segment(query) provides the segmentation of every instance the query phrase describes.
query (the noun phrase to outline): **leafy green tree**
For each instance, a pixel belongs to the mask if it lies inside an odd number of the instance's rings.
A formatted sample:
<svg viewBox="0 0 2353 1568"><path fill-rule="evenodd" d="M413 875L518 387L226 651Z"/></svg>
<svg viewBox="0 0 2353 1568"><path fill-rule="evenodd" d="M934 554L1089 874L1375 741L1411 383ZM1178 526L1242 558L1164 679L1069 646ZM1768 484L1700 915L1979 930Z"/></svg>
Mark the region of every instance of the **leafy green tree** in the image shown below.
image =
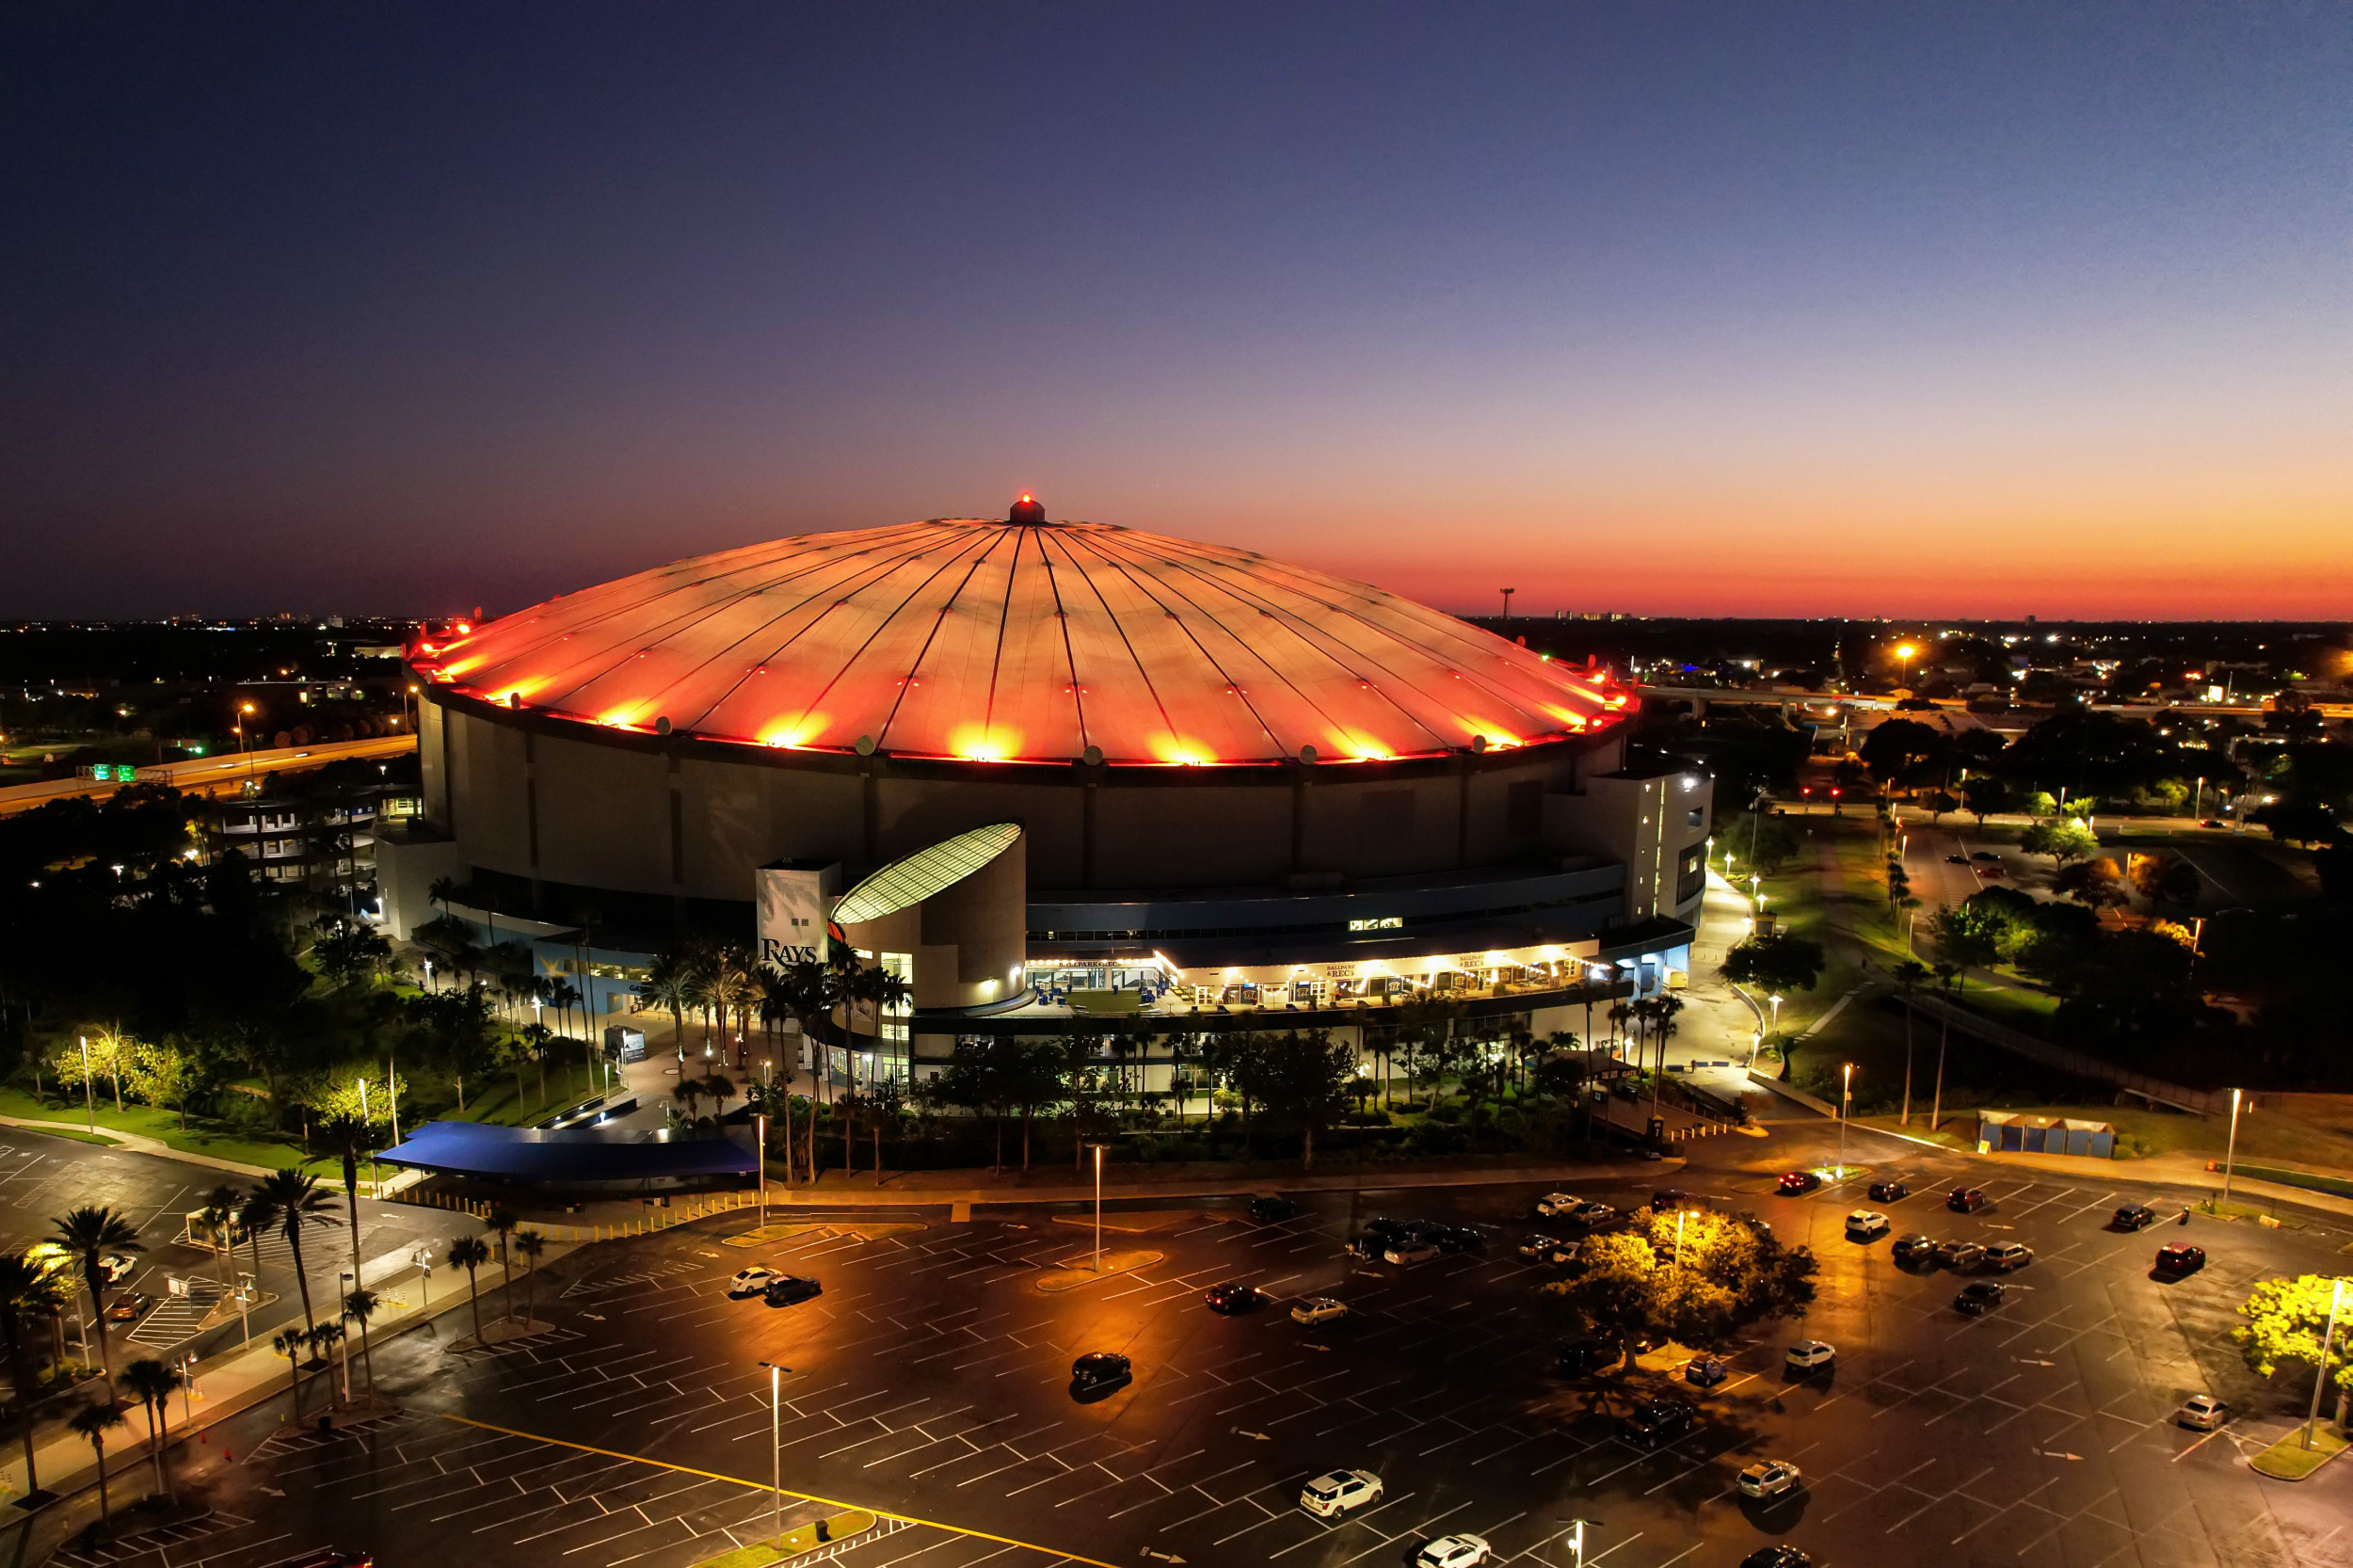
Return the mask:
<svg viewBox="0 0 2353 1568"><path fill-rule="evenodd" d="M2044 820L2032 824L2022 832L2020 847L2026 854L2050 856L2056 869L2069 861L2088 857L2100 846L2095 833L2079 822L2067 820Z"/></svg>
<svg viewBox="0 0 2353 1568"><path fill-rule="evenodd" d="M106 1206L80 1206L53 1221L53 1239L80 1264L91 1302L92 1321L96 1327L110 1400L115 1392L104 1311L105 1256L109 1254L131 1255L144 1250L136 1225L126 1216Z"/></svg>
<svg viewBox="0 0 2353 1568"><path fill-rule="evenodd" d="M2015 810L2019 808L2016 792L2005 779L1992 776L1981 775L1965 779L1961 786L1961 796L1966 808L1975 816L1981 830L1988 816Z"/></svg>
<svg viewBox="0 0 2353 1568"><path fill-rule="evenodd" d="M130 1048L127 1073L134 1096L153 1106L177 1112L184 1133L186 1129L188 1099L202 1088L206 1075L196 1053L174 1045L139 1041Z"/></svg>
<svg viewBox="0 0 2353 1568"><path fill-rule="evenodd" d="M110 1501L104 1460L104 1443L106 1432L126 1425L110 1391L108 1398L85 1406L74 1414L68 1422L70 1430L86 1438L92 1446L96 1464L101 1501L101 1526L104 1525L110 1517Z"/></svg>
<svg viewBox="0 0 2353 1568"><path fill-rule="evenodd" d="M1258 1091L1270 1116L1300 1132L1303 1137L1303 1171L1312 1170L1316 1134L1344 1116L1349 1093L1355 1080L1356 1053L1353 1046L1333 1040L1329 1031L1320 1029L1269 1036L1264 1046L1258 1070Z"/></svg>
<svg viewBox="0 0 2353 1568"><path fill-rule="evenodd" d="M1752 872L1767 876L1774 875L1803 851L1802 842L1785 818L1750 810L1719 824L1714 836L1720 851L1730 850L1737 869L1734 875L1737 880Z"/></svg>
<svg viewBox="0 0 2353 1568"><path fill-rule="evenodd" d="M2294 1279L2273 1279L2259 1284L2237 1311L2247 1323L2232 1331L2248 1368L2267 1379L2276 1376L2281 1363L2297 1362L2322 1377L2337 1390L2337 1417L2340 1428L2345 1424L2348 1400L2353 1398L2353 1288L2338 1296L2339 1279L2307 1274ZM2329 1348L2327 1366L2321 1365L2323 1336L2330 1317L2332 1298L2339 1303L2337 1332Z"/></svg>
<svg viewBox="0 0 2353 1568"><path fill-rule="evenodd" d="M1810 991L1819 980L1826 963L1822 945L1785 930L1747 937L1731 947L1719 971L1732 983L1775 994Z"/></svg>
<svg viewBox="0 0 2353 1568"><path fill-rule="evenodd" d="M1856 753L1882 788L1923 780L1940 775L1947 765L1950 748L1944 732L1915 720L1891 717L1876 726L1865 737Z"/></svg>
<svg viewBox="0 0 2353 1568"><path fill-rule="evenodd" d="M2133 867L2132 881L2135 888L2153 903L2185 905L2195 903L2202 892L2202 881L2195 867L2180 856L2153 855L2139 857Z"/></svg>
<svg viewBox="0 0 2353 1568"><path fill-rule="evenodd" d="M1627 1229L1593 1238L1582 1244L1578 1275L1541 1288L1545 1305L1591 1332L1620 1341L1642 1334L1703 1350L1721 1350L1757 1324L1801 1316L1814 1302L1817 1261L1807 1248L1788 1248L1739 1218L1700 1208L1683 1213L1640 1210Z"/></svg>
<svg viewBox="0 0 2353 1568"><path fill-rule="evenodd" d="M2129 903L2129 895L2112 862L2105 858L2092 858L2065 866L2057 872L2052 885L2055 891L2094 911L2121 906Z"/></svg>

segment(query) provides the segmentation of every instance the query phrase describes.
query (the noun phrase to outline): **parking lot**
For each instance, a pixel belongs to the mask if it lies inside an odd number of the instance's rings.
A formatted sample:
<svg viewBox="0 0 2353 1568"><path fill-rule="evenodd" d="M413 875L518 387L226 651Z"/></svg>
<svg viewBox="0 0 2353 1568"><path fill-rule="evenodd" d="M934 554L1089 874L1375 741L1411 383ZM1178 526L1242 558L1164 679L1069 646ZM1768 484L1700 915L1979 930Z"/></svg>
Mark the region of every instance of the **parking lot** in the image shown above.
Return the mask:
<svg viewBox="0 0 2353 1568"><path fill-rule="evenodd" d="M175 1275L197 1282L200 1294L216 1277L216 1256L206 1248L183 1243L186 1216L218 1184L248 1189L252 1179L202 1165L0 1127L0 1244L16 1251L51 1237L55 1218L80 1205L110 1205L136 1225L144 1248L108 1295L143 1294L151 1301L136 1321L108 1325L119 1360L134 1355L182 1355L232 1341L242 1331L234 1317L200 1330L210 1304L173 1297L168 1281ZM362 1200L361 1248L367 1259L424 1243L439 1249L446 1217L427 1211ZM350 1261L349 1238L338 1191L335 1225L306 1236L305 1251L314 1299L331 1300ZM281 1299L253 1317L257 1333L299 1315L293 1304L292 1250L280 1233L260 1238L261 1288ZM232 1270L252 1270L253 1246L239 1246ZM81 1293L72 1311L87 1316L87 1293Z"/></svg>
<svg viewBox="0 0 2353 1568"><path fill-rule="evenodd" d="M1859 1245L1843 1235L1861 1180L1795 1198L1774 1195L1772 1169L1694 1166L1675 1185L1757 1214L1821 1256L1820 1298L1807 1319L1735 1349L1726 1381L1703 1394L1679 1384L1670 1356L1624 1379L1561 1380L1532 1291L1550 1273L1513 1256L1535 1189L1325 1196L1288 1222L1254 1224L1233 1207L1120 1219L1106 1245L1160 1252L1161 1261L1055 1294L1036 1288L1042 1268L1086 1255L1091 1235L1039 1209L953 1226L915 1210L869 1236L820 1230L756 1250L722 1244L749 1216L591 1251L539 1294L546 1336L490 1352L448 1353L458 1319L378 1350L378 1375L407 1406L398 1420L360 1435L281 1437L233 1469L257 1491L229 1504L280 1540L344 1539L406 1563L461 1541L511 1561L681 1568L766 1529L770 1446L767 1360L783 1364L782 1468L801 1518L849 1503L896 1515L874 1532L825 1548L833 1561L929 1568L989 1561L1401 1563L1430 1536L1465 1529L1488 1538L1499 1561L1567 1563L1570 1521L1589 1519L1584 1559L1624 1568L1736 1563L1758 1544L1786 1539L1826 1563L2313 1563L2353 1561L2345 1479L2331 1470L2299 1489L2254 1477L2242 1453L2283 1431L2309 1385L2262 1388L2226 1337L2247 1287L2277 1272L2326 1268L2346 1239L2318 1227L2268 1231L2201 1221L2186 1231L2213 1255L2206 1271L2171 1284L2150 1277L2154 1248L2182 1230L2108 1231L2109 1211L2144 1192L2023 1174L1977 1177L1992 1201L1967 1217L1940 1204L1960 1161L1916 1150L1870 1173L1914 1177L1915 1195L1889 1206L1893 1232L2024 1240L2035 1250L2004 1304L1980 1319L1956 1313L1951 1273L1897 1268L1885 1237ZM1343 1256L1340 1243L1372 1212L1430 1213L1486 1226L1489 1246L1403 1269ZM1671 1387L1703 1407L1695 1429L1655 1451L1627 1444L1617 1426L1633 1395ZM1386 1489L1378 1503L1328 1524L1296 1506L1302 1482L1335 1466L1377 1471ZM752 1260L820 1277L822 1297L783 1310L726 1297L728 1275ZM1068 1387L1071 1358L1094 1350L1131 1356L1133 1384L1082 1401ZM1740 1496L1737 1469L1764 1456L1797 1464L1803 1486L1770 1501ZM2241 1418L2213 1435L2173 1424L2182 1399L2204 1390L2238 1404ZM1205 1309L1201 1290L1234 1278L1259 1284L1277 1304L1230 1318ZM1838 1347L1828 1373L1786 1378L1780 1347L1802 1333ZM1348 1320L1308 1332L1281 1307L1311 1292L1347 1300ZM1630 1207L1648 1192L1591 1189Z"/></svg>

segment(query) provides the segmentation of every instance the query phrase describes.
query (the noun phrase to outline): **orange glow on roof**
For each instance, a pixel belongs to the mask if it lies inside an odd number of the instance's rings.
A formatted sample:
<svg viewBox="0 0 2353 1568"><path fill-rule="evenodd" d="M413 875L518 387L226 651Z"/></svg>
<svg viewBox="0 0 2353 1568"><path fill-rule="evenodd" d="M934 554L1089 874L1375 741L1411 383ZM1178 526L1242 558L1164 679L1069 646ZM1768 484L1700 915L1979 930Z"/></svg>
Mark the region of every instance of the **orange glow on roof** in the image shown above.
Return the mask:
<svg viewBox="0 0 2353 1568"><path fill-rule="evenodd" d="M1037 528L981 520L936 520L781 539L675 563L570 594L473 629L447 665L419 670L477 696L643 731L666 715L679 732L750 744L845 751L867 736L877 752L980 760L1073 761L1095 747L1107 763L1188 765L1283 763L1310 744L1334 761L1434 756L1598 728L1631 700L1601 671L1566 668L1451 616L1365 585L1236 550L1081 521Z"/></svg>

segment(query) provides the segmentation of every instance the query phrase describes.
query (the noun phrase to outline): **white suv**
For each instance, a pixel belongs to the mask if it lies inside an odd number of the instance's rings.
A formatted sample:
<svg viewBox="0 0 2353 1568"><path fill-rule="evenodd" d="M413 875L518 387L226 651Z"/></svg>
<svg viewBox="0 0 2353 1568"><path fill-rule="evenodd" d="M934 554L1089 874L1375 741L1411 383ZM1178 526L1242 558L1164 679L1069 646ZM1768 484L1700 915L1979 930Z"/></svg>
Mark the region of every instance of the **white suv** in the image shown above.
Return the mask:
<svg viewBox="0 0 2353 1568"><path fill-rule="evenodd" d="M1306 1483L1300 1496L1300 1504L1305 1510L1321 1518L1335 1518L1355 1509L1377 1501L1384 1494L1383 1482L1377 1475L1364 1470L1338 1470L1323 1475Z"/></svg>
<svg viewBox="0 0 2353 1568"><path fill-rule="evenodd" d="M1889 1228L1889 1219L1884 1213L1865 1209L1859 1209L1849 1213L1845 1220L1846 1232L1849 1238L1870 1239L1886 1233Z"/></svg>
<svg viewBox="0 0 2353 1568"><path fill-rule="evenodd" d="M1825 1342L1814 1340L1793 1342L1786 1351L1785 1361L1785 1367L1792 1371L1808 1372L1834 1365L1835 1348Z"/></svg>
<svg viewBox="0 0 2353 1568"><path fill-rule="evenodd" d="M1746 1496L1761 1498L1769 1497L1796 1489L1801 1482L1801 1473L1797 1466L1786 1462L1768 1460L1749 1465L1740 1472L1738 1478L1739 1490Z"/></svg>
<svg viewBox="0 0 2353 1568"><path fill-rule="evenodd" d="M1548 1218L1563 1215L1575 1208L1582 1200L1571 1194L1557 1192L1545 1194L1537 1201L1535 1208L1538 1216Z"/></svg>

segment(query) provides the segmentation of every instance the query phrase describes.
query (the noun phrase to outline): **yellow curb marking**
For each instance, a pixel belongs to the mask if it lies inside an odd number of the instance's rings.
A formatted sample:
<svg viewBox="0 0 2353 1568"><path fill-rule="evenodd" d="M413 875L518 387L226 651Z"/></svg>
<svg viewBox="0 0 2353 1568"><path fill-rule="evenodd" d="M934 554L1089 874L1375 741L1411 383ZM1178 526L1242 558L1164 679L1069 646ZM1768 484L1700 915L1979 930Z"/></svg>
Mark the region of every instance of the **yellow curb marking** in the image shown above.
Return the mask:
<svg viewBox="0 0 2353 1568"><path fill-rule="evenodd" d="M442 1419L518 1438L636 1463L738 1485L759 1493L773 1493L777 1490L762 1483L669 1462L547 1436L442 1412ZM781 1488L784 1496L839 1510L858 1510L1000 1544L1040 1552L1052 1559L1084 1564L1091 1568L1122 1568L1091 1558L968 1528L925 1519L894 1511L872 1510L834 1498Z"/></svg>

